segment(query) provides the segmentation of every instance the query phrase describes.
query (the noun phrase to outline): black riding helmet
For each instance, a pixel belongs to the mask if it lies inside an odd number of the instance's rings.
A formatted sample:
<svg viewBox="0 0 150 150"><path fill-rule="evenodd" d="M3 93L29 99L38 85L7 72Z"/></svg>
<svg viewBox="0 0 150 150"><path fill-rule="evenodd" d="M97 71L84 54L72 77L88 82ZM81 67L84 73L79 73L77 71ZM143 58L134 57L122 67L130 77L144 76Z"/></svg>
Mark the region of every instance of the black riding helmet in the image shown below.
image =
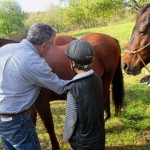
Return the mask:
<svg viewBox="0 0 150 150"><path fill-rule="evenodd" d="M78 40L74 40L70 43L69 44L65 53L67 57L69 57L70 60L75 61L75 62L77 66L85 69L89 67L92 63L94 56L94 51L92 45L88 42L84 40L80 40L82 39Z"/></svg>

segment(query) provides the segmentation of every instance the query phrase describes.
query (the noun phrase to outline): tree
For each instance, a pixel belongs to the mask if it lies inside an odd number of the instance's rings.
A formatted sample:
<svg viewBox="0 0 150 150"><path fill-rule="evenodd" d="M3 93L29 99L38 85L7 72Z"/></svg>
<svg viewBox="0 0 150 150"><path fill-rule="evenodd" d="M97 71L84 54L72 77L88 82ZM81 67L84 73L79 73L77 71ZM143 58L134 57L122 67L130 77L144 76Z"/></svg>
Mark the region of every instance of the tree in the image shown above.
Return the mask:
<svg viewBox="0 0 150 150"><path fill-rule="evenodd" d="M0 2L0 36L3 37L7 37L11 38L15 36L21 36L21 34L23 34L24 23L23 22L25 19L26 14L23 12L22 11L20 6L16 1L12 0L3 0L1 1Z"/></svg>
<svg viewBox="0 0 150 150"><path fill-rule="evenodd" d="M48 21L46 22L58 31L56 32L60 32L62 30L62 26L63 26L65 19L64 21L64 17L63 8L62 8L59 6L51 5L47 11L46 13L45 20L46 21Z"/></svg>
<svg viewBox="0 0 150 150"><path fill-rule="evenodd" d="M126 6L135 11L139 10L142 5L149 3L149 0L123 0L123 2Z"/></svg>
<svg viewBox="0 0 150 150"><path fill-rule="evenodd" d="M62 31L63 28L66 28L64 27L63 26L65 22L64 20L62 22L62 18L64 19L63 12L63 8L59 7L61 6L50 5L48 9L47 10L43 12L39 12L29 13L27 18L24 23L25 23L25 25L27 28L28 29L33 23L38 22L43 22L50 25L52 27L56 29L58 33L59 31L60 33L60 29Z"/></svg>
<svg viewBox="0 0 150 150"><path fill-rule="evenodd" d="M125 10L124 7L123 3L122 5L122 0L92 0L94 1L88 0L68 0L67 2L66 13L68 17L68 19L72 25L78 25L79 28L84 27L82 28L87 28L96 26L99 24L101 24L107 22L113 18L115 15L115 17L119 15L119 16L123 14ZM63 0L61 1L65 2Z"/></svg>

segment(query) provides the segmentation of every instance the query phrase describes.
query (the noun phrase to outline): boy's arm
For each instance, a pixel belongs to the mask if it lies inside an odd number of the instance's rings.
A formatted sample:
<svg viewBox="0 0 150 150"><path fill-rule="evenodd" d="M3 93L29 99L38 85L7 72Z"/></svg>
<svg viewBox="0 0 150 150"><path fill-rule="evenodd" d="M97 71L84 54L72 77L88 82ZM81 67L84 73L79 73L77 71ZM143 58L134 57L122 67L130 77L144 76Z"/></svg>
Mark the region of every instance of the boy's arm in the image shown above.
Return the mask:
<svg viewBox="0 0 150 150"><path fill-rule="evenodd" d="M75 128L75 127L77 120L77 108L76 103L71 93L69 91L67 95L67 100L66 113L66 117L64 127L63 140L66 142L68 142L72 135Z"/></svg>

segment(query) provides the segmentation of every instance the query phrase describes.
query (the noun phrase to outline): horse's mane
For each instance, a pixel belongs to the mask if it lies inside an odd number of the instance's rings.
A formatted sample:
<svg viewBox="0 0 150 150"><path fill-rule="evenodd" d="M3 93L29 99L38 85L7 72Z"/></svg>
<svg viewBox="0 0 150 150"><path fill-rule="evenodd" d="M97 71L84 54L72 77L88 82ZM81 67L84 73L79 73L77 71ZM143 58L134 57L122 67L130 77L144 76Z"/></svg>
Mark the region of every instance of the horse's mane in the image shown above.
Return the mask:
<svg viewBox="0 0 150 150"><path fill-rule="evenodd" d="M150 8L150 4L148 4L144 5L144 6L140 8L139 12L137 13L136 20L137 21L142 15L143 14Z"/></svg>

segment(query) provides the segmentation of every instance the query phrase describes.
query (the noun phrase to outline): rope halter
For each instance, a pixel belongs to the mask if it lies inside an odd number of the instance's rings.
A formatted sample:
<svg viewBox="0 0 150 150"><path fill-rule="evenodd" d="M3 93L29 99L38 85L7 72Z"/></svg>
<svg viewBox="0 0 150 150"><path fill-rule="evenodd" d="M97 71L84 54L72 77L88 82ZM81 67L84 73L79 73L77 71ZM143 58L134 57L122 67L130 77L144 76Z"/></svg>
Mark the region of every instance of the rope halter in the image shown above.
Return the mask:
<svg viewBox="0 0 150 150"><path fill-rule="evenodd" d="M150 73L150 71L148 67L146 67L146 65L142 58L141 57L139 53L140 52L144 49L150 45L150 41L148 44L141 48L137 50L130 50L132 51L128 50L124 50L124 54L125 53L137 54L144 66L146 68L149 73Z"/></svg>

